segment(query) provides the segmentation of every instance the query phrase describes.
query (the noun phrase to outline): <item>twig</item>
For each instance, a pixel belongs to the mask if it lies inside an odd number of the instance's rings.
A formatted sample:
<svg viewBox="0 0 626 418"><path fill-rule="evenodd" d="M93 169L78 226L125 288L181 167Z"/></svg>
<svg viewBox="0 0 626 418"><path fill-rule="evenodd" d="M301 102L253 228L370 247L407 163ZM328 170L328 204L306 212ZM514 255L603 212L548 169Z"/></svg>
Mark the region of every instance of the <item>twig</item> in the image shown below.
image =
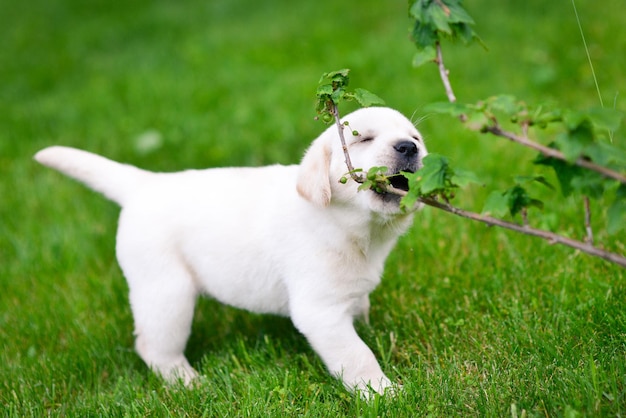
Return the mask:
<svg viewBox="0 0 626 418"><path fill-rule="evenodd" d="M597 248L593 246L593 236L590 218L589 200L585 197L585 210L586 242L578 241L547 231L530 227L525 216L523 226L487 216L478 214L453 207L447 202L443 203L429 198L419 198L422 203L462 217L477 221L493 226L497 226L525 234L545 239L552 244L556 243L568 246L615 263L626 268L626 257ZM487 127L487 131L495 135L500 136L535 150L546 156L561 160L568 161L562 152L542 145L527 138L527 126L522 126L524 137L519 136L504 130L496 123L492 126ZM583 158L578 158L573 164L596 172L608 178L614 179L626 185L626 176L602 166L593 163ZM436 61L443 84L449 101L455 103L456 99L449 80L449 73L443 63L443 54L439 43L437 43L437 57ZM461 114L460 118L463 122L468 118Z"/></svg>
<svg viewBox="0 0 626 418"><path fill-rule="evenodd" d="M331 108L332 112L338 131L345 159L345 163L348 169L348 171L352 179L357 182L362 183L363 179L361 176L357 175L351 161L346 142L344 135L344 127L341 122L339 113L337 105L334 103L330 103L329 106Z"/></svg>
<svg viewBox="0 0 626 418"><path fill-rule="evenodd" d="M435 199L427 197L422 197L418 200L424 204L464 218L480 222L491 226L495 226L515 231L520 233L545 239L551 244L561 244L581 251L590 255L598 257L614 263L626 268L626 257L606 251L594 246L592 242L583 242L565 237L556 233L536 228L531 227L527 224L521 225L496 218L464 210L453 206L448 203L439 201ZM403 190L390 187L386 191L400 196L404 196L408 193Z"/></svg>
<svg viewBox="0 0 626 418"><path fill-rule="evenodd" d="M453 91L451 84L449 80L449 71L445 67L443 60L443 56L441 46L438 41L436 44L436 49L437 55L436 62L438 66L439 70L440 76L444 85L446 93L448 100L452 103L456 102L456 98Z"/></svg>
<svg viewBox="0 0 626 418"><path fill-rule="evenodd" d="M538 151L546 156L566 161L568 161L562 152L537 143L527 138L526 131L523 126L524 138L504 130L497 124L487 127L486 130L494 135L504 137L525 146ZM581 157L574 161L575 165L597 172L605 177L614 179L626 185L626 176L615 171L599 165ZM438 66L440 75L449 101L453 103L456 101L449 78L449 72L445 67L443 61L443 53L438 41L436 45L437 55L436 62ZM463 114L460 116L461 122L467 121L467 116Z"/></svg>
<svg viewBox="0 0 626 418"><path fill-rule="evenodd" d="M483 215L457 208L447 202L441 202L435 199L426 197L420 197L419 202L445 211L464 218L484 223L490 226L496 226L522 233L528 235L543 238L551 244L561 244L614 263L626 268L626 257L600 249L593 245L590 224L590 212L588 206L588 200L585 201L586 216L585 223L587 227L587 243L568 238L552 232L530 227L526 215L524 215L524 224L522 225ZM336 124L344 155L346 165L353 180L361 184L366 180L361 176L357 175L352 164L343 131L345 126L341 124L338 108L334 102L330 106ZM551 157L565 159L562 153L534 142L526 138L518 137L511 133L504 131L497 125L489 128L489 132L505 137L533 148ZM406 196L408 192L395 188L389 184L385 186L385 192L401 196ZM582 161L613 173L607 177L615 178L625 183L626 178L617 173L581 159L576 162ZM440 69L444 70L441 74L445 84L447 73L442 61L439 61ZM441 52L438 44L438 55ZM453 92L450 97L454 98ZM623 181L619 177L625 178Z"/></svg>
<svg viewBox="0 0 626 418"><path fill-rule="evenodd" d="M516 224L492 217L463 210L430 198L421 198L420 201L425 204L465 218L481 222L491 226L496 226L522 233L528 235L539 237L545 239L551 244L561 244L601 258L619 265L626 268L626 257L597 248L590 243L583 242L568 238L552 232Z"/></svg>
<svg viewBox="0 0 626 418"><path fill-rule="evenodd" d="M551 244L561 244L576 249L593 256L596 256L619 265L626 268L626 257L606 251L594 246L592 242L583 242L565 237L556 233L536 228L531 227L526 223L522 225L502 220L497 218L468 211L455 207L446 202L441 202L433 198L425 197L420 197L419 201L424 204L464 218L469 219L483 223L489 226L496 226L528 235L542 238L546 240ZM406 191L389 186L384 191L403 197L408 194Z"/></svg>
<svg viewBox="0 0 626 418"><path fill-rule="evenodd" d="M589 244L593 245L593 232L591 224L591 217L590 200L588 196L584 196L583 199L584 203L585 215L584 222L585 220L585 225L586 235L585 242Z"/></svg>
<svg viewBox="0 0 626 418"><path fill-rule="evenodd" d="M529 226L528 213L528 211L526 207L524 207L521 209L521 213L523 225L525 227Z"/></svg>
<svg viewBox="0 0 626 418"><path fill-rule="evenodd" d="M568 161L562 152L535 142L526 137L522 137L510 132L503 130L498 124L486 128L487 131L497 136L500 136L530 148L538 151L548 157L559 159L564 161ZM597 172L605 177L614 179L626 185L626 176L607 168L594 163L581 157L572 163L572 164Z"/></svg>

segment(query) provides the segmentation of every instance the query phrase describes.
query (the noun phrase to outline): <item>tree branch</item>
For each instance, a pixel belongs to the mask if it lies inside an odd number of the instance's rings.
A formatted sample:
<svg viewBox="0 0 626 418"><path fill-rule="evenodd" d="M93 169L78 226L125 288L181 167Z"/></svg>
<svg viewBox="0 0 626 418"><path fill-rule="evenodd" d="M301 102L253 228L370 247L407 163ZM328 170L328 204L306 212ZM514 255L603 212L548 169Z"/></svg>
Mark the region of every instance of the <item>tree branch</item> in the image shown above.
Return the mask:
<svg viewBox="0 0 626 418"><path fill-rule="evenodd" d="M344 135L344 125L341 123L339 114L338 107L334 102L328 105L331 107L333 116L337 127L339 136L341 143L345 159L345 163L348 169L349 174L354 181L361 183L363 182L363 178L356 174L355 170L352 164L348 149Z"/></svg>
<svg viewBox="0 0 626 418"><path fill-rule="evenodd" d="M561 244L614 263L626 268L626 257L593 246L590 224L590 212L587 200L585 204L585 224L587 231L587 242L577 241L549 231L535 228L529 226L526 217L523 225L510 222L457 208L447 202L442 202L430 197L421 197L417 200L424 204L464 218L484 223L490 226L496 226L528 235L545 239L551 244ZM534 142L525 137L520 137L512 133L503 130L496 124L486 129L492 134L504 137L536 150L549 157L557 158L567 161L562 153L558 151ZM366 180L361 176L357 175L351 161L344 135L344 126L341 122L337 105L333 101L329 105L336 124L344 155L346 165L353 180L361 184ZM626 183L626 178L620 174L582 159L577 160L575 164L598 172L610 178ZM452 103L456 100L448 78L448 73L444 65L440 46L437 43L437 61L448 97ZM385 188L385 192L401 196L406 196L407 192L387 184ZM462 122L466 119L465 115L461 115Z"/></svg>
<svg viewBox="0 0 626 418"><path fill-rule="evenodd" d="M591 215L590 200L588 196L583 196L585 215L584 219L586 234L585 242L589 244L593 245L593 232L591 224Z"/></svg>
<svg viewBox="0 0 626 418"><path fill-rule="evenodd" d="M424 204L464 218L480 222L491 226L495 226L515 231L524 234L541 238L548 241L551 244L561 244L581 251L590 255L598 257L614 263L626 268L626 257L595 247L592 242L583 242L565 237L556 233L532 227L528 225L522 225L489 216L467 211L453 206L448 203L439 201L433 198L427 197L422 197L418 200ZM402 196L407 195L406 191L389 186L386 190L386 192Z"/></svg>
<svg viewBox="0 0 626 418"><path fill-rule="evenodd" d="M504 130L497 124L487 127L486 130L494 135L503 137L530 148L538 151L544 155L550 157L565 161L568 161L562 152L537 143L526 137L528 136L521 137L515 134ZM596 172L607 178L614 179L626 185L626 176L608 168L601 166L581 157L574 161L573 164ZM440 75L449 101L453 103L456 101L449 78L449 72L445 67L443 61L443 54L439 41L436 45L437 56L436 61L438 66ZM460 118L462 122L467 121L467 116L463 114Z"/></svg>
<svg viewBox="0 0 626 418"><path fill-rule="evenodd" d="M597 248L590 243L583 242L568 238L552 232L508 222L500 219L463 210L430 198L420 198L420 201L425 204L465 218L484 223L490 226L496 226L522 233L528 235L539 237L545 239L551 244L561 244L601 258L619 265L626 268L626 257Z"/></svg>
<svg viewBox="0 0 626 418"><path fill-rule="evenodd" d="M445 90L449 101L453 103L457 101L453 91L451 84L449 80L449 71L445 67L443 60L443 56L441 46L438 40L436 44L436 48L437 56L435 62L437 63L439 70L440 76L444 85Z"/></svg>
<svg viewBox="0 0 626 418"><path fill-rule="evenodd" d="M526 137L522 137L510 132L503 130L499 125L495 124L495 125L487 127L486 130L494 135L503 137L537 151L548 157L550 157L565 161L568 161L562 152L535 142ZM626 176L605 167L596 164L581 157L572 163L572 164L597 172L605 177L613 179L625 184L626 184Z"/></svg>

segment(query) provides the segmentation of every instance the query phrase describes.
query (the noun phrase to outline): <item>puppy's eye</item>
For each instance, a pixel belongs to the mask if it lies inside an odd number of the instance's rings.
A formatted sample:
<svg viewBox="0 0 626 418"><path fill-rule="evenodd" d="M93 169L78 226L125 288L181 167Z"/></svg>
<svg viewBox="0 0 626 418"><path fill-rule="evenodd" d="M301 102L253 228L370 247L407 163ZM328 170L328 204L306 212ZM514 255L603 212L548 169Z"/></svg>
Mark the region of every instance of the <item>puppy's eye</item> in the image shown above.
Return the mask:
<svg viewBox="0 0 626 418"><path fill-rule="evenodd" d="M364 136L359 139L359 142L369 142L374 140L374 137L372 136Z"/></svg>
<svg viewBox="0 0 626 418"><path fill-rule="evenodd" d="M418 142L420 142L421 144L422 140L422 139L416 135L413 135L412 138Z"/></svg>

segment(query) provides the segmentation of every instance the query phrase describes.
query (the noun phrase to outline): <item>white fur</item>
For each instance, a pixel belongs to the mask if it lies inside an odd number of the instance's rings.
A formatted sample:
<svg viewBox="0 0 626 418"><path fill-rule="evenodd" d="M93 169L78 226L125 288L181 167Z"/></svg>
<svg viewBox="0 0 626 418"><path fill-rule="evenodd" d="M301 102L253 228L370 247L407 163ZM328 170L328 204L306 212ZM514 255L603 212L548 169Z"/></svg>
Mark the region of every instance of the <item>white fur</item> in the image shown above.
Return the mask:
<svg viewBox="0 0 626 418"><path fill-rule="evenodd" d="M369 306L368 294L379 284L385 259L399 237L410 225L413 214L399 211L397 196L381 196L371 191L357 191L358 184L351 180L345 185L338 181L347 171L336 127L331 126L313 142L300 165L251 168L220 168L169 173L154 173L111 161L88 152L57 146L44 149L35 156L36 160L79 180L121 205L116 253L129 285L138 353L149 366L170 382L180 378L189 383L197 374L182 354L190 333L195 301L198 295L205 294L227 304L251 311L289 316L323 360L330 372L341 379L348 388L366 391L369 386L381 393L392 383L383 373L372 352L354 331L353 319L358 316L367 317ZM388 166L392 170L404 170L409 162L415 170L427 152L418 132L409 120L396 111L386 108L366 108L344 117L351 125L345 131L354 167ZM415 144L418 154L408 159L395 148L402 141ZM353 136L350 130L357 130L360 136Z"/></svg>

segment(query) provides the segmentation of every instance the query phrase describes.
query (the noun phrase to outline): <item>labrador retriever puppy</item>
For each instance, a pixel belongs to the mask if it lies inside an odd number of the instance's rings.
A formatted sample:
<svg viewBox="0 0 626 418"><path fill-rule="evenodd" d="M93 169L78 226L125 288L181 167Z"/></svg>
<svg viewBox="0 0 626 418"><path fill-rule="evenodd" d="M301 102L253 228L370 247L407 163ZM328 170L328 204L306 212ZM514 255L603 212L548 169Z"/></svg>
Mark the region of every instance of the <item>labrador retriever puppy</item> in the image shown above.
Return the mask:
<svg viewBox="0 0 626 418"><path fill-rule="evenodd" d="M345 185L340 180L347 170L336 126L331 126L313 142L299 165L246 168L217 168L169 173L154 173L73 148L53 146L36 153L35 160L84 183L121 206L116 248L117 258L128 283L135 328L136 350L148 366L169 382L181 379L187 385L198 375L183 354L190 333L196 297L203 294L229 305L255 312L288 316L322 359L331 374L342 380L347 389L366 392L371 388L382 394L392 383L381 369L373 353L358 336L353 325L354 317L367 317L370 293L380 282L385 260L398 238L411 225L413 213L400 210L398 195L358 190L359 184L351 179ZM354 167L367 169L373 166L386 166L389 173L416 172L427 152L420 134L411 122L397 111L387 108L364 108L347 115L346 142ZM397 175L391 184L407 190L406 178Z"/></svg>

